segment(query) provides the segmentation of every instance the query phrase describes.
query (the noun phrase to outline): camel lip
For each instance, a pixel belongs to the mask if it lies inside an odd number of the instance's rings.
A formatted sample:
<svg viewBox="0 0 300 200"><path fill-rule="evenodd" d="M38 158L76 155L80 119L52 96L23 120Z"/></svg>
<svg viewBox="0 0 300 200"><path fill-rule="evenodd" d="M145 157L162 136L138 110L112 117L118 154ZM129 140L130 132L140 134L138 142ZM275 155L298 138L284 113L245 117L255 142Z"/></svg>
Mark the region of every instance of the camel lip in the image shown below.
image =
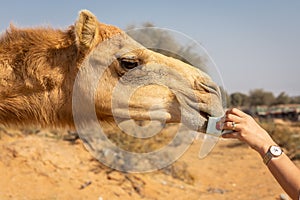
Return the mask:
<svg viewBox="0 0 300 200"><path fill-rule="evenodd" d="M199 132L203 133L206 129L209 119L211 116L211 114L203 111L200 111L199 114L202 119L203 117L204 122L201 127L200 125L199 125L197 132Z"/></svg>
<svg viewBox="0 0 300 200"><path fill-rule="evenodd" d="M208 120L209 118L210 116L211 118L211 114L203 111L201 111L199 112L200 116L201 116Z"/></svg>
<svg viewBox="0 0 300 200"><path fill-rule="evenodd" d="M115 109L113 113L113 117L116 123L122 123L131 120L133 120L138 123L141 121L158 121L162 123L163 124L178 124L182 123L185 124L184 120L182 115L172 116L167 110L163 109L158 109L158 108L148 111L141 113L131 113L127 110L126 109L118 108L119 109ZM199 110L199 108L194 107L190 107L190 109L194 110L194 112L190 112L191 116L187 118L197 118L200 120L196 131L202 133L206 130L208 123L210 117L214 117L213 112L210 112L210 110ZM192 116L195 115L194 117Z"/></svg>
<svg viewBox="0 0 300 200"><path fill-rule="evenodd" d="M113 116L115 119L115 121L120 122L128 120L143 121L147 121L151 120L155 121L168 122L171 118L171 114L166 111L167 110L162 109L158 109L152 110L145 112L131 112L125 109L118 108L113 111Z"/></svg>

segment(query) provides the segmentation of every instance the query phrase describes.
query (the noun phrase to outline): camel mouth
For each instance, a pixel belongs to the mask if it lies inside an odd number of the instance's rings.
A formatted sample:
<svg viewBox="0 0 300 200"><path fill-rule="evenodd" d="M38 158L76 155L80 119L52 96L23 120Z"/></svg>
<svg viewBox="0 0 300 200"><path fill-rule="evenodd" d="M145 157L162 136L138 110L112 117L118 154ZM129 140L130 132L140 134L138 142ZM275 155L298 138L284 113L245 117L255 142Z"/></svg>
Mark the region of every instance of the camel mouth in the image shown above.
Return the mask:
<svg viewBox="0 0 300 200"><path fill-rule="evenodd" d="M209 117L214 116L221 116L223 112L223 108L221 104L221 95L216 87L205 86L201 85L205 89L206 93L201 93L201 91L196 88L191 87L175 85L171 87L167 87L159 85L148 85L143 87L140 87L129 97L120 96L121 92L115 93L119 95L115 97L112 106L112 116L117 124L125 121L132 120L136 122L143 121L158 121L162 124L183 124L193 130L199 132L205 131ZM160 88L160 96L156 93ZM126 90L119 90L124 94ZM147 93L147 96L143 95Z"/></svg>
<svg viewBox="0 0 300 200"><path fill-rule="evenodd" d="M113 110L113 116L115 120L115 121L120 122L129 120L142 121L152 121L169 122L171 119L171 114L164 109L153 109L146 111L142 111L142 112L139 110L129 111L131 110L127 108L127 109L118 108Z"/></svg>
<svg viewBox="0 0 300 200"><path fill-rule="evenodd" d="M113 117L116 124L125 123L130 121L134 121L138 126L142 122L155 122L159 126L163 126L163 124L184 124L188 127L191 127L191 129L198 132L202 132L205 130L209 116L214 116L214 113L209 110L199 110L199 106L195 106L199 103L194 103L194 107L190 105L187 108L186 105L180 105L173 114L174 109L172 110L168 110L162 107L163 106L158 106L147 111L135 110L131 110L127 108L115 108L113 111Z"/></svg>

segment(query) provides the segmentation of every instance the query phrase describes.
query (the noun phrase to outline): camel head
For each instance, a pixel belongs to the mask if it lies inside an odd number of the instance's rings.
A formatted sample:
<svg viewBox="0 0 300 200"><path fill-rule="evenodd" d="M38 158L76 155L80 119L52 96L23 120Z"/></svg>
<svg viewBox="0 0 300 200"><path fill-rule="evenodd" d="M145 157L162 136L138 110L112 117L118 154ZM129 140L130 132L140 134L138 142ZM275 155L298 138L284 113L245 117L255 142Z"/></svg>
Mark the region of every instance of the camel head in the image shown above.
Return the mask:
<svg viewBox="0 0 300 200"><path fill-rule="evenodd" d="M207 74L192 66L176 59L159 54L144 47L132 39L123 31L116 27L100 23L94 15L88 11L84 10L79 13L78 21L66 31L43 28L29 29L18 29L12 26L0 39L0 124L40 124L44 126L57 126L74 125L73 112L79 109L82 114L82 120L87 120L91 117L85 113L95 112L99 121L121 121L131 119L137 121L150 120L163 121L167 123L180 123L184 120L202 130L209 116L218 116L223 114L220 91L218 87Z"/></svg>
<svg viewBox="0 0 300 200"><path fill-rule="evenodd" d="M88 52L83 61L80 67L79 73L82 76L77 76L77 83L74 89L77 95L73 96L73 106L80 106L83 118L88 120L89 116L83 114L86 112L90 114L88 107L93 107L93 101L96 107L90 111L96 113L100 120L106 120L113 119L119 122L130 119L135 121L152 120L163 121L169 123L180 123L184 121L188 122L191 126L197 127L202 131L208 116L219 116L223 114L221 95L218 87L207 74L192 66L176 59L157 53L146 48L132 39L123 31L115 27L99 23L95 16L88 11L82 11L75 25L76 38L79 48L84 49Z"/></svg>

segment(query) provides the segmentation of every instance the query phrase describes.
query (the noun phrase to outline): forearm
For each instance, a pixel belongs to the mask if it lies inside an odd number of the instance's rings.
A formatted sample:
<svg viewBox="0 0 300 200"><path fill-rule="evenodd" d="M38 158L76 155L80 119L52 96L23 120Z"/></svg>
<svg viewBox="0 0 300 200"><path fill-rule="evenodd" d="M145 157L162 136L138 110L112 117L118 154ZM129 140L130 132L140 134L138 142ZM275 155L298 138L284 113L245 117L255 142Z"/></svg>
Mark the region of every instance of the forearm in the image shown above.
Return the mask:
<svg viewBox="0 0 300 200"><path fill-rule="evenodd" d="M250 116L239 110L235 108L226 111L223 126L223 130L233 130L233 133L223 135L224 138L235 138L245 142L260 154L263 159L271 146L276 144L267 132L267 131L260 127L256 121ZM271 152L268 153L266 159L267 165L270 171L282 187L287 193L291 198L298 200L299 196L300 186L300 171L294 163L289 159L287 155L283 154L276 155L275 150L278 149L273 147L272 150L274 154L272 155L273 159L269 160Z"/></svg>
<svg viewBox="0 0 300 200"><path fill-rule="evenodd" d="M300 171L294 163L289 159L287 155L283 153L282 155L276 158L271 159L267 166L275 178L281 186L287 193L293 199L294 199L298 200L299 196L300 186ZM259 152L263 158L264 154L261 152Z"/></svg>

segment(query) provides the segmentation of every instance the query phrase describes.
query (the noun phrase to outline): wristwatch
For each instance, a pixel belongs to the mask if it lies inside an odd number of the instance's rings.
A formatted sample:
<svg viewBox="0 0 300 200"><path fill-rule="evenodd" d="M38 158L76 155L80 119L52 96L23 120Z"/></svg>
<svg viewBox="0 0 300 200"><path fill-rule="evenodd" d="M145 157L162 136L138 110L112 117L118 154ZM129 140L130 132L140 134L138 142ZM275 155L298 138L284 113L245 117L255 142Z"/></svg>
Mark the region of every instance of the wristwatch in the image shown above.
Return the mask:
<svg viewBox="0 0 300 200"><path fill-rule="evenodd" d="M264 155L263 160L264 164L267 165L270 161L271 159L275 157L279 157L283 152L283 150L278 146L277 146L274 145L270 146L266 154Z"/></svg>

